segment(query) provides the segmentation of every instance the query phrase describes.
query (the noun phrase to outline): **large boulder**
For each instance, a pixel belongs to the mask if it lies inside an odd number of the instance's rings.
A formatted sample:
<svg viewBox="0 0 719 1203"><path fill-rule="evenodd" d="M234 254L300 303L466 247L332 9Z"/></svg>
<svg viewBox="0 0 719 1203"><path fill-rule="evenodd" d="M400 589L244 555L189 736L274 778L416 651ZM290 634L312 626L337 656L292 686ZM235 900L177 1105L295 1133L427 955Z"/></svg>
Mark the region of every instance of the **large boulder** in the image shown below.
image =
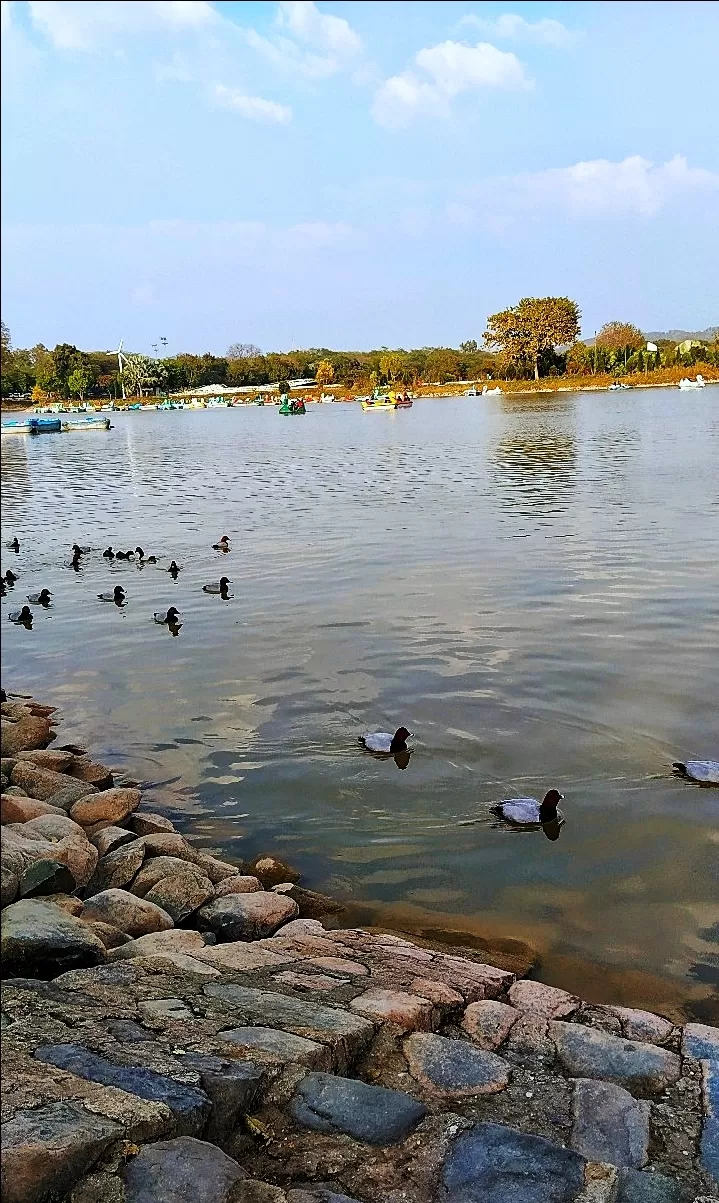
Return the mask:
<svg viewBox="0 0 719 1203"><path fill-rule="evenodd" d="M17 759L28 762L40 768L49 770L60 774L65 773L74 760L73 754L67 750L57 749L45 749L41 750L22 751L17 754Z"/></svg>
<svg viewBox="0 0 719 1203"><path fill-rule="evenodd" d="M103 825L97 832L88 831L88 837L98 851L100 857L104 857L122 846L131 842L136 838L133 832L121 827L110 825Z"/></svg>
<svg viewBox="0 0 719 1203"><path fill-rule="evenodd" d="M17 759L11 774L11 781L13 785L18 786L25 790L28 795L43 801L48 801L62 789L72 782L65 774L46 768L40 767L24 759Z"/></svg>
<svg viewBox="0 0 719 1203"><path fill-rule="evenodd" d="M19 893L21 898L46 895L59 894L70 895L76 888L77 884L70 870L65 864L48 859L42 859L35 862L25 870L20 880Z"/></svg>
<svg viewBox="0 0 719 1203"><path fill-rule="evenodd" d="M175 923L180 923L210 899L213 894L213 887L208 878L201 876L193 878L187 875L165 876L145 894L145 901L153 903L167 912Z"/></svg>
<svg viewBox="0 0 719 1203"><path fill-rule="evenodd" d="M93 785L99 790L108 790L114 785L112 771L104 765L96 763L85 757L74 758L71 766L68 770L69 775L84 783Z"/></svg>
<svg viewBox="0 0 719 1203"><path fill-rule="evenodd" d="M70 814L73 820L86 827L101 822L116 824L127 818L139 805L141 794L139 790L124 788L111 788L80 800L71 807Z"/></svg>
<svg viewBox="0 0 719 1203"><path fill-rule="evenodd" d="M3 757L12 757L21 751L44 748L51 739L50 723L47 717L32 716L28 711L26 716L21 717L19 721L13 722L4 717L0 723L0 749Z"/></svg>
<svg viewBox="0 0 719 1203"><path fill-rule="evenodd" d="M160 834L166 832L175 833L175 828L172 822L164 816L151 812L134 812L128 819L128 828L137 836Z"/></svg>
<svg viewBox="0 0 719 1203"><path fill-rule="evenodd" d="M6 826L3 830L2 850L0 854L3 866L7 872L17 874L18 881L29 865L39 860L52 860L68 866L77 884L83 885L90 879L97 863L97 851L89 842L80 828L66 817L52 814L38 817L23 824Z"/></svg>
<svg viewBox="0 0 719 1203"><path fill-rule="evenodd" d="M260 939L270 937L282 924L295 918L298 913L297 904L292 900L270 892L261 892L227 895L208 903L197 912L197 925L200 930L213 932L219 940L226 941Z"/></svg>
<svg viewBox="0 0 719 1203"><path fill-rule="evenodd" d="M83 922L50 902L33 899L25 899L12 904L3 911L0 945L4 977L21 977L49 979L69 970L94 966L105 959L105 947L101 940Z"/></svg>
<svg viewBox="0 0 719 1203"><path fill-rule="evenodd" d="M86 900L83 914L86 919L104 922L116 927L132 936L140 936L153 932L165 930L173 927L173 921L170 915L161 908L122 889L107 889Z"/></svg>
<svg viewBox="0 0 719 1203"><path fill-rule="evenodd" d="M12 794L8 792L2 794L0 798L0 821L3 825L11 823L24 823L31 819L47 814L63 815L63 810L38 799Z"/></svg>
<svg viewBox="0 0 719 1203"><path fill-rule="evenodd" d="M183 860L177 857L161 855L147 859L132 883L131 892L139 897L143 897L161 881L168 877L184 877L193 881L208 880L201 870L191 862ZM144 850L144 845L142 839L135 842Z"/></svg>
<svg viewBox="0 0 719 1203"><path fill-rule="evenodd" d="M144 850L138 840L132 842L121 846L101 858L89 883L88 888L91 893L99 892L109 888L122 888L131 882L142 865L144 857Z"/></svg>
<svg viewBox="0 0 719 1203"><path fill-rule="evenodd" d="M174 1140L157 1142L143 1147L137 1156L126 1165L124 1172L125 1196L128 1203L187 1203L191 1200L202 1200L208 1203L235 1203L240 1197L236 1188L238 1183L248 1178L247 1173L232 1159L214 1145L191 1137L180 1137Z"/></svg>

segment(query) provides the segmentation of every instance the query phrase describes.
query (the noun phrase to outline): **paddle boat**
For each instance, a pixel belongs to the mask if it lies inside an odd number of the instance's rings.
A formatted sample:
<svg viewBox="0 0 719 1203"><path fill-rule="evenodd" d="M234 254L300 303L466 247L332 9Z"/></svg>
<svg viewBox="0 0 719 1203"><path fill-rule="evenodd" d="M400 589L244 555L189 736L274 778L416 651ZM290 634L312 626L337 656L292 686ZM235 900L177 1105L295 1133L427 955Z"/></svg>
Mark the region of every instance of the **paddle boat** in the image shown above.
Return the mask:
<svg viewBox="0 0 719 1203"><path fill-rule="evenodd" d="M486 386L483 386L481 395L484 396L503 395L503 390L498 385L491 389Z"/></svg>
<svg viewBox="0 0 719 1203"><path fill-rule="evenodd" d="M465 390L463 395L469 397L475 397L479 395L479 393L476 387L473 386Z"/></svg>
<svg viewBox="0 0 719 1203"><path fill-rule="evenodd" d="M615 381L608 387L608 391L620 391L629 389L629 385L625 383Z"/></svg>
<svg viewBox="0 0 719 1203"><path fill-rule="evenodd" d="M60 417L41 417L33 416L28 418L6 421L2 422L2 434L28 434L54 433L62 431L62 422Z"/></svg>
<svg viewBox="0 0 719 1203"><path fill-rule="evenodd" d="M683 390L704 388L706 384L703 375L698 373L696 379L692 380L689 378L682 378L679 383L679 388Z"/></svg>
<svg viewBox="0 0 719 1203"><path fill-rule="evenodd" d="M291 415L304 415L306 412L305 402L301 400L296 400L290 401L286 395L283 395L278 412L284 416Z"/></svg>
<svg viewBox="0 0 719 1203"><path fill-rule="evenodd" d="M109 418L98 415L80 417L61 420L61 427L63 431L111 430L111 422Z"/></svg>
<svg viewBox="0 0 719 1203"><path fill-rule="evenodd" d="M404 397L398 397L395 402L395 409L407 409L413 407L413 399L408 396Z"/></svg>

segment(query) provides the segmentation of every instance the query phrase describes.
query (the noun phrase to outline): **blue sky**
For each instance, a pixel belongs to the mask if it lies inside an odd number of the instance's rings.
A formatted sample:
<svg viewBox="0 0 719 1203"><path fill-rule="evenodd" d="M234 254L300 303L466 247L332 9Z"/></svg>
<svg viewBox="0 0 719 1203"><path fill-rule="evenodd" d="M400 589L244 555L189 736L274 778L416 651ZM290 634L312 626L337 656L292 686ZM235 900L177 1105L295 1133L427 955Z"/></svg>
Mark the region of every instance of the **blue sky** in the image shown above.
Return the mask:
<svg viewBox="0 0 719 1203"><path fill-rule="evenodd" d="M526 295L569 294L581 304L585 335L615 317L649 328L703 328L719 319L719 71L719 5L712 3L468 3L443 2L254 3L130 0L26 2L2 0L3 50L3 315L16 345L68 341L87 348L125 346L146 351L163 334L172 350L224 352L231 341L252 341L266 350L317 344L339 348L451 344L483 334L486 316Z"/></svg>

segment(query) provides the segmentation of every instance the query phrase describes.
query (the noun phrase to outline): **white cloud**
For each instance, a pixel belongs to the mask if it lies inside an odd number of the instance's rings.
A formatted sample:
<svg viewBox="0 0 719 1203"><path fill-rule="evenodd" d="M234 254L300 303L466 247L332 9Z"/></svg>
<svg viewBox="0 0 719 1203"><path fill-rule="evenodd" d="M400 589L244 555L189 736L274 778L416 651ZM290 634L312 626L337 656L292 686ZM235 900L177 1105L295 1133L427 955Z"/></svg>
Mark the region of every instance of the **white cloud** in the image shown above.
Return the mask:
<svg viewBox="0 0 719 1203"><path fill-rule="evenodd" d="M219 106L233 110L248 119L257 122L273 124L288 124L292 119L292 111L290 107L258 97L245 94L238 89L220 84L216 84L213 90L213 97Z"/></svg>
<svg viewBox="0 0 719 1203"><path fill-rule="evenodd" d="M531 86L521 63L513 53L500 50L488 43L478 43L473 46L457 42L447 41L433 47L420 50L413 63L420 70L410 69L385 81L376 94L372 112L378 123L390 129L402 128L418 116L448 117L451 113L451 100L461 93L477 91L484 88L525 89Z"/></svg>
<svg viewBox="0 0 719 1203"><path fill-rule="evenodd" d="M251 29L247 29L245 34L248 44L274 66L285 74L300 74L310 79L321 79L336 74L356 62L362 50L362 41L346 20L320 11L312 0L297 0L297 2L282 2L278 6L274 24L280 32L268 38Z"/></svg>
<svg viewBox="0 0 719 1203"><path fill-rule="evenodd" d="M582 161L570 166L508 177L496 177L469 191L463 198L447 206L447 217L455 224L466 225L474 221L486 223L500 217L505 224L529 215L550 212L578 219L626 216L652 217L664 209L697 194L719 192L719 173L689 166L685 157L677 155L663 164L656 164L636 154L618 162L603 160Z"/></svg>
<svg viewBox="0 0 719 1203"><path fill-rule="evenodd" d="M162 31L192 31L214 24L219 20L218 13L207 0L104 0L100 3L83 0L31 0L28 6L33 25L45 35L58 49L88 51L116 35Z"/></svg>
<svg viewBox="0 0 719 1203"><path fill-rule="evenodd" d="M11 22L11 15L10 0L0 0L0 31L4 34L8 29Z"/></svg>
<svg viewBox="0 0 719 1203"><path fill-rule="evenodd" d="M483 18L471 12L461 19L460 26L472 25L486 35L499 39L532 41L542 44L563 48L575 43L579 36L576 32L570 30L557 20L546 18L533 22L528 21L520 15L511 13L502 14L495 19Z"/></svg>

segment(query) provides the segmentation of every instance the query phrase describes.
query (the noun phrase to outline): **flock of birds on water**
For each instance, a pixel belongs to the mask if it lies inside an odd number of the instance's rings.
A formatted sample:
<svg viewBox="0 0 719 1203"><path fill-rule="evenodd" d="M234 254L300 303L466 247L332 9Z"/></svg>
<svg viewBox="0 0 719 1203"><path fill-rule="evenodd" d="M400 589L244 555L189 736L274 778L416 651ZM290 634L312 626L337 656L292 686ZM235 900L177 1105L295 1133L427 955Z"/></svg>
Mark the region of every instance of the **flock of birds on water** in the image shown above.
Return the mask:
<svg viewBox="0 0 719 1203"><path fill-rule="evenodd" d="M34 605L47 609L52 605L52 593L46 587L37 592L27 595L27 604L8 614L9 621L32 630L33 615L30 607ZM115 550L110 545L101 553L105 561L135 561L140 567L158 564L156 555L146 555L143 548L138 546L133 550ZM154 612L153 617L154 622L168 627L171 633L176 636L181 628L183 620L180 611L173 605L165 611ZM223 600L229 600L233 595L230 591L230 579L223 575L218 581L203 585L203 592L218 596ZM113 604L119 608L124 608L128 600L125 588L118 584L112 591L104 592L97 595L99 601ZM76 570L81 568L84 560L93 550L89 547L82 547L75 543L71 549L70 567ZM13 588L19 576L9 569L0 579L0 596L5 597L9 588ZM229 553L231 549L230 538L224 534L217 543L213 545L213 550L223 553ZM182 568L173 559L166 571L176 580ZM20 540L16 537L5 545L10 550L18 554L20 550Z"/></svg>
<svg viewBox="0 0 719 1203"><path fill-rule="evenodd" d="M565 796L552 787L541 800L529 797L506 799L491 807L491 812L504 823L517 830L542 830L549 840L558 840L564 817L558 806ZM394 760L398 768L406 769L413 751L407 742L414 734L401 725L394 733L378 731L370 732L358 737L359 746L376 758ZM674 774L703 786L719 785L719 760L673 761ZM46 587L27 596L28 605L8 614L9 621L32 629L32 605L50 608L53 594ZM140 566L158 564L157 557L153 555L146 556L142 547L138 546L133 550L114 550L110 545L101 554L106 561L134 561ZM153 622L168 627L172 635L178 635L183 617L174 605L164 611L153 612ZM232 597L229 578L223 575L219 580L203 585L203 592L228 600ZM128 603L125 589L118 584L112 591L98 594L98 600L122 608ZM93 550L73 543L70 566L78 571L85 557ZM5 598L8 588L13 588L19 577L9 569L0 579L0 595ZM230 538L224 534L213 546L213 550L225 554L231 551ZM181 568L173 558L166 571L176 580ZM17 554L20 550L20 541L16 537L5 546Z"/></svg>

